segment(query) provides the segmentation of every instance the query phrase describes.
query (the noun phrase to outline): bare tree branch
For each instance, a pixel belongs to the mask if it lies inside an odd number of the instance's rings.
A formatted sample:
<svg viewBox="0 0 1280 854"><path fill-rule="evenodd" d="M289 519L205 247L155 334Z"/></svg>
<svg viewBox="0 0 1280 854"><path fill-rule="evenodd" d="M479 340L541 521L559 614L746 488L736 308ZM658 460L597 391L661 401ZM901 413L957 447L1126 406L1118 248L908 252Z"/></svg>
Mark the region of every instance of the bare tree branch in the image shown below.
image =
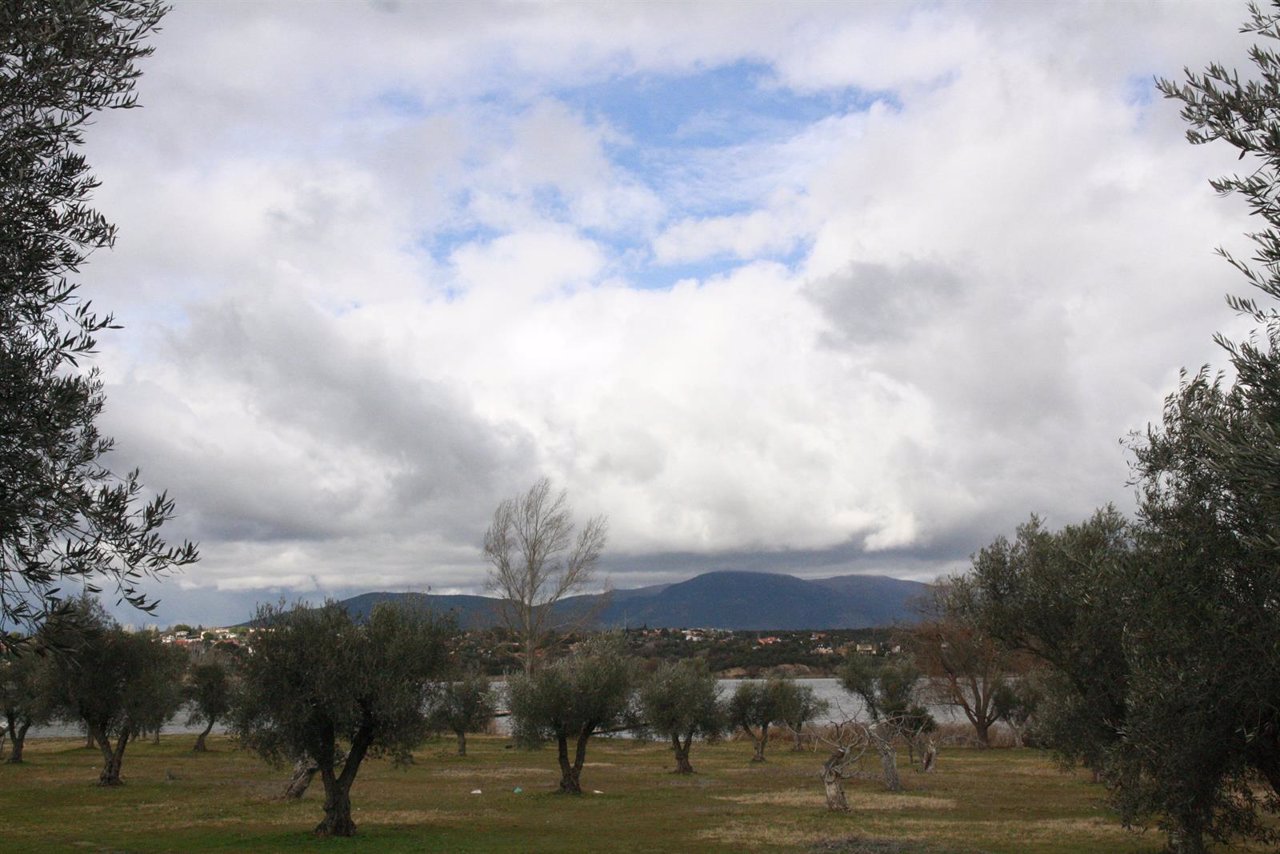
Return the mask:
<svg viewBox="0 0 1280 854"><path fill-rule="evenodd" d="M550 479L542 478L523 495L503 501L494 512L493 520L484 537L483 553L491 567L485 588L499 596L498 614L502 623L520 639L525 673L533 673L538 651L545 646L550 635L569 624L580 622L582 615L558 622L554 606L566 597L582 590L594 580L595 570L607 541L607 518L601 515L590 519L576 537L566 492L553 493Z"/></svg>

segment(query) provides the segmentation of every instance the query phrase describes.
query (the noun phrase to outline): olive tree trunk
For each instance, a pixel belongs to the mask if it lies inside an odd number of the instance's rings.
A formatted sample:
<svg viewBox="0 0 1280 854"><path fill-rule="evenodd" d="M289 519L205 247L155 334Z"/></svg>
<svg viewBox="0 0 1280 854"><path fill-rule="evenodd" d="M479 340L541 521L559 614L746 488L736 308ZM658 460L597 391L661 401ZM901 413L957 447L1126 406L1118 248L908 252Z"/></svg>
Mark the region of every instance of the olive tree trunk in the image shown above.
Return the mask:
<svg viewBox="0 0 1280 854"><path fill-rule="evenodd" d="M761 728L758 738L749 727L743 727L748 735L752 738L754 747L754 754L751 762L765 762L765 750L768 739L768 725L766 722Z"/></svg>
<svg viewBox="0 0 1280 854"><path fill-rule="evenodd" d="M13 764L19 764L23 762L23 751L26 734L31 724L30 718L21 720L15 715L6 714L8 737L12 744L12 751L6 762ZM4 738L4 734L0 734L0 753L2 753Z"/></svg>
<svg viewBox="0 0 1280 854"><path fill-rule="evenodd" d="M26 734L30 726L30 722L24 722L18 726L16 730L11 730L10 737L12 748L10 756L6 761L11 764L20 764L24 762L23 755Z"/></svg>
<svg viewBox="0 0 1280 854"><path fill-rule="evenodd" d="M574 761L570 763L568 753L568 738L567 734L558 735L558 758L562 774L559 790L562 794L581 795L580 775L585 759L587 744L594 726L585 726L579 734L576 743Z"/></svg>
<svg viewBox="0 0 1280 854"><path fill-rule="evenodd" d="M885 787L890 791L902 791L903 787L897 769L897 755L893 743L892 734L887 735L874 727L869 733L882 764L882 773Z"/></svg>
<svg viewBox="0 0 1280 854"><path fill-rule="evenodd" d="M921 770L925 773L931 773L936 769L937 753L938 753L936 744L931 738L925 742L921 752Z"/></svg>
<svg viewBox="0 0 1280 854"><path fill-rule="evenodd" d="M467 755L466 746L466 734L465 730L456 730L457 746L457 755L464 757Z"/></svg>
<svg viewBox="0 0 1280 854"><path fill-rule="evenodd" d="M673 773L684 774L690 774L695 773L689 759L689 754L692 738L692 733L687 734L683 742L679 735L673 733L671 737L676 765Z"/></svg>
<svg viewBox="0 0 1280 854"><path fill-rule="evenodd" d="M315 775L319 770L319 766L309 757L304 756L295 762L291 778L284 794L284 799L301 799L309 787Z"/></svg>
<svg viewBox="0 0 1280 854"><path fill-rule="evenodd" d="M843 749L837 749L824 763L821 776L824 785L826 804L829 811L837 811L846 812L850 810L843 787L843 768L849 751Z"/></svg>
<svg viewBox="0 0 1280 854"><path fill-rule="evenodd" d="M1183 828L1170 830L1168 834L1168 850L1174 854L1206 854L1207 848L1204 842L1203 835L1200 831Z"/></svg>
<svg viewBox="0 0 1280 854"><path fill-rule="evenodd" d="M215 718L211 716L208 721L206 728L202 732L198 734L193 750L195 752L207 752L206 738L210 734L215 722Z"/></svg>
<svg viewBox="0 0 1280 854"><path fill-rule="evenodd" d="M103 756L103 766L99 779L99 786L115 786L122 785L121 772L123 757L131 733L127 727L122 730L113 749L108 735L105 730L101 730L93 736Z"/></svg>
<svg viewBox="0 0 1280 854"><path fill-rule="evenodd" d="M358 731L342 766L341 773L336 773L337 757L333 753L334 761L317 763L325 791L324 818L314 830L315 835L347 837L355 836L356 826L351 816L350 790L362 761L372 741L373 734L370 727L365 726Z"/></svg>
<svg viewBox="0 0 1280 854"><path fill-rule="evenodd" d="M346 837L355 836L356 826L351 816L350 783L343 784L342 775L335 774L333 768L323 768L319 769L324 786L325 794L324 808L325 817L314 830L316 835Z"/></svg>

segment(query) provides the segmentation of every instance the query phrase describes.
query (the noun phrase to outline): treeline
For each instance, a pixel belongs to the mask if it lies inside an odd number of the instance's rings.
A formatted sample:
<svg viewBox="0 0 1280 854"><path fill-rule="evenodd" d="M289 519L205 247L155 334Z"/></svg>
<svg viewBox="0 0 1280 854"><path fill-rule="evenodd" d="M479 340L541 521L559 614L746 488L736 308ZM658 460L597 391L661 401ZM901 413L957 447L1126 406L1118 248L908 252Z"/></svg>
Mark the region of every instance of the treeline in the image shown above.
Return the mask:
<svg viewBox="0 0 1280 854"><path fill-rule="evenodd" d="M1025 683L1037 688L1037 733L1064 762L1090 767L1126 824L1162 827L1173 852L1202 852L1211 842L1280 842L1276 813L1280 803L1280 315L1275 306L1280 290L1280 64L1280 3L1266 11L1253 5L1243 30L1258 39L1249 52L1254 78L1216 64L1179 82L1159 80L1162 95L1180 103L1191 143L1226 143L1248 161L1244 172L1210 181L1221 194L1241 196L1258 222L1248 260L1221 252L1257 293L1227 300L1255 329L1242 342L1216 336L1230 360L1230 377L1208 369L1183 374L1177 391L1166 399L1162 420L1128 441L1139 506L1131 519L1109 505L1082 521L1054 529L1034 515L1009 538L1001 537L974 555L972 571L940 592L938 616L987 660L1003 655L1024 655L1037 666Z"/></svg>
<svg viewBox="0 0 1280 854"><path fill-rule="evenodd" d="M859 744L889 752L885 784L898 788L896 751L904 745L913 759L937 756L931 736L937 726L919 700L920 676L907 655L884 659L852 652L837 670L842 684L866 711L856 720L817 697L812 688L785 678L741 682L726 696L704 657L650 661L634 654L624 633L596 634L507 677L504 691L458 656L456 626L428 611L380 604L365 621L356 620L339 604L260 607L249 648L164 644L156 633L124 632L91 597L83 597L30 637L7 636L0 662L0 702L9 725L10 762L23 762L23 741L30 726L54 720L77 723L103 755L99 784L120 786L128 744L157 731L185 705L189 723L204 723L191 748L201 752L213 724L224 720L236 743L280 767L294 766L286 794L298 798L317 774L324 788L324 818L316 828L318 835L354 835L350 788L368 757L409 764L413 750L435 733L453 733L464 756L467 733L485 730L504 706L509 711L513 741L528 749L548 741L555 743L561 771L559 791L577 795L591 737L621 731L670 743L677 773L692 773L693 742L740 733L752 742L751 761L764 762L771 729L789 733L797 750L806 737L832 747L828 800L833 809L847 809L839 783Z"/></svg>
<svg viewBox="0 0 1280 854"><path fill-rule="evenodd" d="M754 631L655 629L643 627L621 630L629 654L652 665L669 660L699 659L713 672L723 676L757 678L765 677L780 669L798 676L834 676L845 651L856 647L874 655L888 655L901 644L902 632L891 628L863 628L859 629ZM455 638L453 647L465 667L496 677L524 667L518 635L501 626L467 631ZM572 630L562 633L551 632L545 644L552 648L568 646L590 637L593 633Z"/></svg>

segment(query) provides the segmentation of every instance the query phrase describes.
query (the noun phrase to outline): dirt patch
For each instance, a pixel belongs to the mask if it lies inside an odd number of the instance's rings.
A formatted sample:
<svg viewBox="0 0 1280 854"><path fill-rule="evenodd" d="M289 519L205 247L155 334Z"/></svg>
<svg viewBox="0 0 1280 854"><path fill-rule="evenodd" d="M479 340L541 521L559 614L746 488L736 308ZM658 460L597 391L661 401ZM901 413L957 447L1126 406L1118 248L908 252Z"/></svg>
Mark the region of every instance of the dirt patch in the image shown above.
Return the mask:
<svg viewBox="0 0 1280 854"><path fill-rule="evenodd" d="M935 810L951 810L957 807L955 799L925 796L915 796L886 793L862 793L846 791L846 799L853 810L901 810L912 809Z"/></svg>
<svg viewBox="0 0 1280 854"><path fill-rule="evenodd" d="M1114 842L1134 837L1117 823L1102 818L1054 819L1039 821L966 821L918 819L885 816L868 822L867 830L884 833L904 833L912 837L942 838L958 842L978 836L1007 840L1024 844L1057 842L1069 838L1079 840L1083 838L1098 841L1097 850L1107 850L1102 840Z"/></svg>
<svg viewBox="0 0 1280 854"><path fill-rule="evenodd" d="M446 823L457 818L457 813L451 813L440 810L372 810L358 812L353 816L358 825L365 824L377 824L381 825L392 824L400 824L417 825L433 823L438 824Z"/></svg>
<svg viewBox="0 0 1280 854"><path fill-rule="evenodd" d="M745 849L753 849L767 846L789 848L809 847L828 840L828 835L817 831L808 831L772 824L740 822L730 822L717 827L704 830L698 833L699 837Z"/></svg>
<svg viewBox="0 0 1280 854"><path fill-rule="evenodd" d="M434 770L431 776L447 778L488 779L503 779L526 778L531 776L542 777L558 774L558 769L553 769L533 767L506 767L502 768L454 768Z"/></svg>
<svg viewBox="0 0 1280 854"><path fill-rule="evenodd" d="M861 793L846 791L846 798L852 810L898 811L912 809L935 810L951 810L957 806L953 799L935 797ZM816 788L811 791L794 790L736 795L718 795L714 798L738 803L806 807L812 806L825 809L826 803L824 793Z"/></svg>
<svg viewBox="0 0 1280 854"><path fill-rule="evenodd" d="M846 838L825 840L809 850L814 854L979 854L968 850L962 852L958 849L944 848L925 842L914 840L901 840L856 836Z"/></svg>

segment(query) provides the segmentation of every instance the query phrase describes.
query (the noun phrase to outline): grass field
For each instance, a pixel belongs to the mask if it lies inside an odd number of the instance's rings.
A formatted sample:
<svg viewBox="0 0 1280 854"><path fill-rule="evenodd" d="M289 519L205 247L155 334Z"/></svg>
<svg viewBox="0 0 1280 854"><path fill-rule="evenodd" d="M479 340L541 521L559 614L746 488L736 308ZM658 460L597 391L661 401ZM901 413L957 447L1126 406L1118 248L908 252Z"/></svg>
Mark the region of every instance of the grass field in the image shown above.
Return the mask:
<svg viewBox="0 0 1280 854"><path fill-rule="evenodd" d="M131 744L125 759L123 788L103 789L95 785L100 756L76 741L53 739L30 742L25 765L0 765L0 851L253 852L300 850L499 852L673 852L798 851L891 854L969 852L1156 852L1163 842L1155 830L1141 835L1124 830L1102 804L1102 790L1081 773L1062 773L1045 757L1032 751L955 749L941 753L937 772L924 776L904 769L905 793L889 794L874 780L854 780L847 787L851 813L827 813L817 772L824 754L790 752L785 741L771 744L769 763L752 766L748 743L696 745L691 758L699 773L689 778L670 774L670 754L662 745L593 738L582 780L588 794L575 799L553 793L558 778L554 750L518 751L498 737L473 737L468 758L454 756L452 739L427 744L407 769L372 760L362 767L351 797L359 833L354 839L317 840L309 833L322 815L322 791L318 780L300 803L279 801L289 771L270 767L223 739L213 739L209 754L191 753L192 736L170 735L161 744Z"/></svg>

